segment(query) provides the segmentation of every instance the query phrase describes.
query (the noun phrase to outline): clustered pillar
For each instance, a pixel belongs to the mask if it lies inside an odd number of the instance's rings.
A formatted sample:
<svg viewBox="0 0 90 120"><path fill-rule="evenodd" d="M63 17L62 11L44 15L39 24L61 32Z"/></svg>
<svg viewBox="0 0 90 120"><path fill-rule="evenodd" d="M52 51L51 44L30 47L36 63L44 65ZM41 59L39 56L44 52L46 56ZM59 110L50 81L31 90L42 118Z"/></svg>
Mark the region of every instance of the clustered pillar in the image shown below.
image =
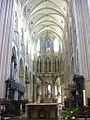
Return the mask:
<svg viewBox="0 0 90 120"><path fill-rule="evenodd" d="M5 86L4 87L5 83L5 79L6 81L10 76L10 64L11 60L10 62L11 58L11 46L13 38L13 21L12 23L13 19L13 14L14 16L13 10L14 0L0 0L0 83L1 81L0 88L0 98L3 98L4 96L5 90L4 92L5 88L4 90Z"/></svg>

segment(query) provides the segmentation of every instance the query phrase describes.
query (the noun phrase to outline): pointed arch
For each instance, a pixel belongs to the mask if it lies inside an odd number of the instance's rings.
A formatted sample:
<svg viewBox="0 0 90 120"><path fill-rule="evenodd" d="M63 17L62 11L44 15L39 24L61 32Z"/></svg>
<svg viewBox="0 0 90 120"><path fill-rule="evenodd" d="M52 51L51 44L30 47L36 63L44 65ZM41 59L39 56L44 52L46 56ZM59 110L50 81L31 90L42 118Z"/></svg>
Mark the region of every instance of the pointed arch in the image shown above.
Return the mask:
<svg viewBox="0 0 90 120"><path fill-rule="evenodd" d="M50 57L46 57L45 61L44 62L45 70L43 71L47 72L51 72L51 61Z"/></svg>
<svg viewBox="0 0 90 120"><path fill-rule="evenodd" d="M37 58L37 72L42 72L42 60L40 56Z"/></svg>
<svg viewBox="0 0 90 120"><path fill-rule="evenodd" d="M59 60L58 56L56 56L55 61L55 72L59 72Z"/></svg>

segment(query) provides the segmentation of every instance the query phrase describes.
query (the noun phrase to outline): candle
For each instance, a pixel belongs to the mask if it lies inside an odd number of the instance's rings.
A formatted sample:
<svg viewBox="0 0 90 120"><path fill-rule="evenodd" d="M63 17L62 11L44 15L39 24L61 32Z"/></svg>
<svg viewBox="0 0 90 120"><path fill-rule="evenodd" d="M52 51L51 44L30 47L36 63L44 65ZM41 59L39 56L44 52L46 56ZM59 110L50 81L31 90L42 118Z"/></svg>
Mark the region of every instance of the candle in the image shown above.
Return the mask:
<svg viewBox="0 0 90 120"><path fill-rule="evenodd" d="M22 103L20 106L20 110L22 111Z"/></svg>
<svg viewBox="0 0 90 120"><path fill-rule="evenodd" d="M86 106L86 97L85 90L83 90L83 105Z"/></svg>

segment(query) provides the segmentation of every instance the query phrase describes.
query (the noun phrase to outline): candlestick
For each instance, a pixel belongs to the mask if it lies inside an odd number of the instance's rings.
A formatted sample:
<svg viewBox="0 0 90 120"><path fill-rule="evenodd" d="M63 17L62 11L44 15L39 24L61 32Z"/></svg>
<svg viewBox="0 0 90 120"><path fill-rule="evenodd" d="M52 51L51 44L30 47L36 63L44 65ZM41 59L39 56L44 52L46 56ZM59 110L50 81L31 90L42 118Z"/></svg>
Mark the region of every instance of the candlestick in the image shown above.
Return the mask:
<svg viewBox="0 0 90 120"><path fill-rule="evenodd" d="M83 92L83 105L86 106L86 93L84 89Z"/></svg>

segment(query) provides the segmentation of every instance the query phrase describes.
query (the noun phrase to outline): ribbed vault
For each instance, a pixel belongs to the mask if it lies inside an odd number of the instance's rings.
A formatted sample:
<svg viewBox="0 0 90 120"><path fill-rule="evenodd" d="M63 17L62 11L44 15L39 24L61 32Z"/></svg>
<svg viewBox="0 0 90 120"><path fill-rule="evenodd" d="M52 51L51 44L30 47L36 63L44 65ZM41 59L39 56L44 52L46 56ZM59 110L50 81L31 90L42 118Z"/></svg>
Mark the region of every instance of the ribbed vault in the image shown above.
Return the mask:
<svg viewBox="0 0 90 120"><path fill-rule="evenodd" d="M23 11L26 18L27 18L28 26L30 30L32 37L33 35L33 40L34 40L42 36L48 32L50 34L55 37L59 37L61 41L63 39L63 35L66 28L67 18L68 5L68 1L66 0L22 0L22 11Z"/></svg>

